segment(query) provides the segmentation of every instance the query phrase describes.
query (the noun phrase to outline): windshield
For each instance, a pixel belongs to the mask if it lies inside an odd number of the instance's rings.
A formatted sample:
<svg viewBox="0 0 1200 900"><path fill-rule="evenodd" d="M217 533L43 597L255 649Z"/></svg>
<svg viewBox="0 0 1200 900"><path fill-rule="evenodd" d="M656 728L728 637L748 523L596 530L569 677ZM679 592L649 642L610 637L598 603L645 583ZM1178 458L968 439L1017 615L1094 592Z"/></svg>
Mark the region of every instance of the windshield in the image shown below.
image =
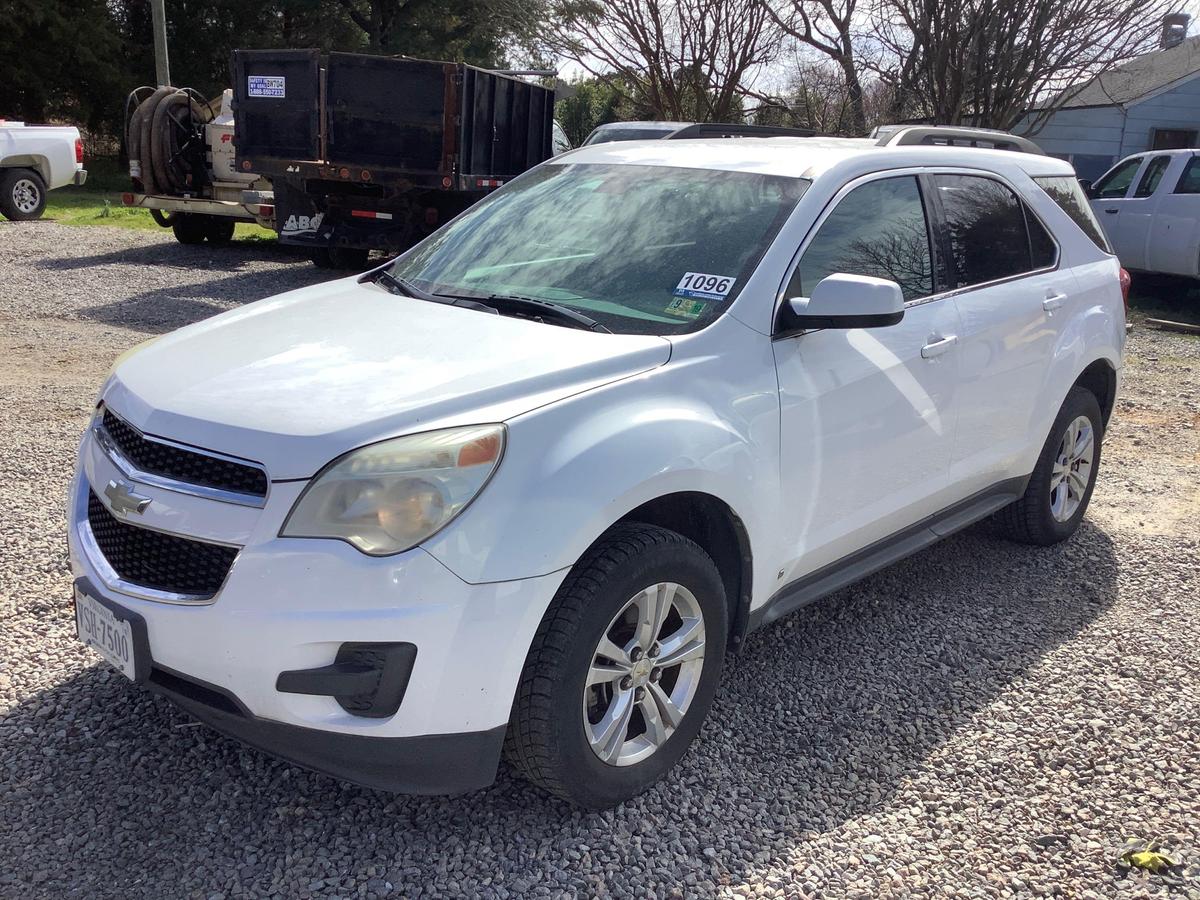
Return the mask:
<svg viewBox="0 0 1200 900"><path fill-rule="evenodd" d="M488 197L400 258L391 266L391 274L430 293L486 298L494 294L535 298L575 309L617 333L672 334L695 330L716 319L736 296L809 183L802 179L749 173L639 165L565 164L540 166Z"/></svg>

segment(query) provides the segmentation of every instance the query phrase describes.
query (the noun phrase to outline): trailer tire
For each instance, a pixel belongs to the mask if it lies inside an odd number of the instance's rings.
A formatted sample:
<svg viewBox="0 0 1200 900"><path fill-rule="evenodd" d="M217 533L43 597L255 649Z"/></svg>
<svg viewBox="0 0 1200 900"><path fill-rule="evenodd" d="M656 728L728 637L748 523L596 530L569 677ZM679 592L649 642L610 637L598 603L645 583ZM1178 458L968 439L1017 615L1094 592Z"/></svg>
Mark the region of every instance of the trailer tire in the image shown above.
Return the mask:
<svg viewBox="0 0 1200 900"><path fill-rule="evenodd" d="M161 227L168 228L173 226L178 216L178 213L152 208L149 210L153 220Z"/></svg>
<svg viewBox="0 0 1200 900"><path fill-rule="evenodd" d="M230 244L233 239L236 224L235 220L229 218L209 217L206 234L207 240L214 245L223 246Z"/></svg>
<svg viewBox="0 0 1200 900"><path fill-rule="evenodd" d="M187 245L194 245L203 243L208 234L208 223L205 221L206 217L195 214L177 213L172 227L175 238L179 243Z"/></svg>
<svg viewBox="0 0 1200 900"><path fill-rule="evenodd" d="M367 268L369 254L369 250L357 248L321 247L311 251L310 257L314 265L323 269L335 269L363 271Z"/></svg>
<svg viewBox="0 0 1200 900"><path fill-rule="evenodd" d="M11 221L26 221L40 218L45 209L47 191L46 184L38 173L31 169L23 168L0 169L0 212Z"/></svg>

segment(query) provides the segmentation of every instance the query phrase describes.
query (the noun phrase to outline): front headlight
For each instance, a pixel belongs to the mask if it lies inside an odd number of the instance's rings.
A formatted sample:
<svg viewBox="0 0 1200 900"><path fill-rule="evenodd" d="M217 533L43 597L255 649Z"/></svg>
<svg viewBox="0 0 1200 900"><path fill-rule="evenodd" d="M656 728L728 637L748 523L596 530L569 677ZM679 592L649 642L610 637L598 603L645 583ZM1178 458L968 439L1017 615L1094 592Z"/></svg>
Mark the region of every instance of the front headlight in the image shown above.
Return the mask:
<svg viewBox="0 0 1200 900"><path fill-rule="evenodd" d="M486 484L503 454L505 427L497 424L446 429L388 440L355 450L333 461L318 473L300 496L281 529L280 536L345 539L366 554L381 556L402 552L426 540L454 519Z"/></svg>

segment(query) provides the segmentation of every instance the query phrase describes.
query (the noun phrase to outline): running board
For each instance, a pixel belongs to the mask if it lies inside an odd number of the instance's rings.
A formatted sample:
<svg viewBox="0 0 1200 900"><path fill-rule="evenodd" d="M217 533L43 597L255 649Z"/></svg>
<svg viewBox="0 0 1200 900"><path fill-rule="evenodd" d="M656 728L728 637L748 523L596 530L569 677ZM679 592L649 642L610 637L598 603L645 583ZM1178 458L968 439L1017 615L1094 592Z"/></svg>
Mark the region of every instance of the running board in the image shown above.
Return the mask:
<svg viewBox="0 0 1200 900"><path fill-rule="evenodd" d="M846 557L819 569L781 588L760 608L750 613L747 634L784 616L858 581L911 555L964 528L993 514L1021 497L1024 493L1029 480L1027 476L1002 482Z"/></svg>

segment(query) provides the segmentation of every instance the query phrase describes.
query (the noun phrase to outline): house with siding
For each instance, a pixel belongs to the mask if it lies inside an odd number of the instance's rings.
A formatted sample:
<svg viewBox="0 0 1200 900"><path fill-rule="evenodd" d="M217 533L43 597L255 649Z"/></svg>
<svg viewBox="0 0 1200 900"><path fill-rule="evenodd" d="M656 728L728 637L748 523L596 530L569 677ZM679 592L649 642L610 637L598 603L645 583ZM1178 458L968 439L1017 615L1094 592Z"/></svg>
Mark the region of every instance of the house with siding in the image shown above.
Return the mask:
<svg viewBox="0 0 1200 900"><path fill-rule="evenodd" d="M1030 137L1048 154L1072 162L1080 179L1095 180L1121 158L1145 150L1197 147L1200 134L1200 36L1185 38L1188 16L1172 14L1165 19L1161 49L1137 57L1095 77L1080 88L1069 89L1067 99L1050 113L1031 109L1013 131Z"/></svg>

